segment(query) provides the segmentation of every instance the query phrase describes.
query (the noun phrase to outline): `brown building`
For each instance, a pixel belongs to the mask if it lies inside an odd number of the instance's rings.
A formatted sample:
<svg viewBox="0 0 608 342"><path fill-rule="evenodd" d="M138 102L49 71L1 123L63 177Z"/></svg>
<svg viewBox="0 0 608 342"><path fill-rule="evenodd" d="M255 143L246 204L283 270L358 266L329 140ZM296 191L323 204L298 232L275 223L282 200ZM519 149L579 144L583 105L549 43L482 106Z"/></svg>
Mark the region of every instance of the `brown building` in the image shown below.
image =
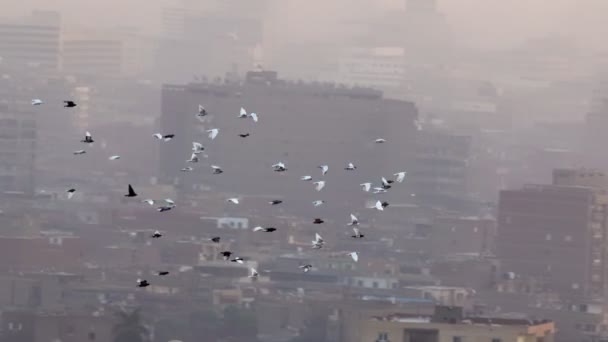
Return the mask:
<svg viewBox="0 0 608 342"><path fill-rule="evenodd" d="M600 298L604 297L608 288L605 275L608 262L605 250L608 219L606 215L608 208L608 197L604 190L590 187L551 185L535 185L516 190L508 190L500 192L498 220L497 255L502 262L502 271L511 272L519 280L530 280L530 285L521 289L525 292L550 292L557 293L564 299ZM560 172L556 172L556 183L575 185L568 178L581 176L563 176Z"/></svg>
<svg viewBox="0 0 608 342"><path fill-rule="evenodd" d="M433 256L441 256L459 254L481 255L492 250L496 231L496 223L494 219L490 218L468 217L438 217L433 222L430 235L431 247Z"/></svg>

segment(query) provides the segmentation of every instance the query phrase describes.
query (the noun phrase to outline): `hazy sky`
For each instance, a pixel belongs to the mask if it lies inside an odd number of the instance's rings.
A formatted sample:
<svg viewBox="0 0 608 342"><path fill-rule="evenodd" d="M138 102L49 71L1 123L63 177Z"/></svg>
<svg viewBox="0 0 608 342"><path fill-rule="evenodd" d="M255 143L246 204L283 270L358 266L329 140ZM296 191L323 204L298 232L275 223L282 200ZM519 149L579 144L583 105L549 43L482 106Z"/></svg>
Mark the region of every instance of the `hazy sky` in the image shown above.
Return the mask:
<svg viewBox="0 0 608 342"><path fill-rule="evenodd" d="M608 0L439 0L440 9L446 16L454 31L456 38L477 44L482 43L497 46L514 44L526 38L542 36L552 32L574 34L601 42L601 35L607 33L608 23L603 19L608 18ZM147 31L158 31L161 5L169 1L178 2L178 0L19 0L0 0L4 12L7 8L14 13L23 12L34 8L55 9L62 11L67 22L85 25L94 24L114 25L118 22L128 25L145 26ZM332 23L339 9L325 4L339 1L325 0L281 0L281 2L291 1L294 12L290 14L290 24L322 32ZM368 1L379 6L396 8L402 6L403 0L351 0L352 4ZM315 11L314 6L326 7L325 11ZM316 19L320 23L311 26ZM361 12L353 9L354 13Z"/></svg>

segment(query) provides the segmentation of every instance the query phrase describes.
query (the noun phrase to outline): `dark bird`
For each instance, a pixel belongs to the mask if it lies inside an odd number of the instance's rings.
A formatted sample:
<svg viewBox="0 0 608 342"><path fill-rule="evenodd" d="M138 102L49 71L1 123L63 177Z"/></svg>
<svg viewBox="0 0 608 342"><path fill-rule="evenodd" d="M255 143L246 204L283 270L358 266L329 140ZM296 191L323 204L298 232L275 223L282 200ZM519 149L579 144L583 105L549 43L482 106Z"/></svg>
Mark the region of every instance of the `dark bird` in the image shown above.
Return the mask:
<svg viewBox="0 0 608 342"><path fill-rule="evenodd" d="M250 134L248 133L244 133L246 134L240 134L238 135L242 138L246 138L250 136Z"/></svg>
<svg viewBox="0 0 608 342"><path fill-rule="evenodd" d="M214 237L209 240L215 243L219 243L221 239L220 237Z"/></svg>
<svg viewBox="0 0 608 342"><path fill-rule="evenodd" d="M147 280L137 279L137 286L139 287L143 287L141 288L149 286L150 284Z"/></svg>
<svg viewBox="0 0 608 342"><path fill-rule="evenodd" d="M277 205L283 203L283 201L281 200L273 200L268 203L272 205Z"/></svg>
<svg viewBox="0 0 608 342"><path fill-rule="evenodd" d="M224 251L219 253L221 255L222 255L225 261L228 261L233 253L229 251Z"/></svg>
<svg viewBox="0 0 608 342"><path fill-rule="evenodd" d="M72 188L66 191L68 195L67 195L69 200L70 199L74 196L74 194L76 191L76 189Z"/></svg>
<svg viewBox="0 0 608 342"><path fill-rule="evenodd" d="M166 134L164 135L160 133L155 133L153 136L159 140L164 140L165 142L169 141L175 137L175 135L173 134Z"/></svg>
<svg viewBox="0 0 608 342"><path fill-rule="evenodd" d="M315 218L313 222L313 224L320 224L325 223L323 222L325 221L320 218Z"/></svg>
<svg viewBox="0 0 608 342"><path fill-rule="evenodd" d="M128 194L123 195L126 197L136 197L137 195L137 194L134 190L130 184L128 186Z"/></svg>
<svg viewBox="0 0 608 342"><path fill-rule="evenodd" d="M273 232L277 230L276 228L272 227L265 228L260 226L253 228L254 233L255 232L261 231L266 232Z"/></svg>
<svg viewBox="0 0 608 342"><path fill-rule="evenodd" d="M168 275L169 273L169 271L159 271L158 270L157 275L162 276Z"/></svg>
<svg viewBox="0 0 608 342"><path fill-rule="evenodd" d="M312 269L312 265L308 264L304 265L299 266L299 268L303 270L306 274L307 273Z"/></svg>
<svg viewBox="0 0 608 342"><path fill-rule="evenodd" d="M389 206L389 203L386 201L385 201L381 203L382 207L385 208Z"/></svg>
<svg viewBox="0 0 608 342"><path fill-rule="evenodd" d="M70 108L75 107L78 105L75 102L71 101L63 101L64 103L64 107Z"/></svg>
<svg viewBox="0 0 608 342"><path fill-rule="evenodd" d="M88 131L86 132L85 133L85 137L81 142L89 144L94 142L94 141L90 132Z"/></svg>
<svg viewBox="0 0 608 342"><path fill-rule="evenodd" d="M220 167L216 165L211 165L211 167L213 170L213 174L220 174L224 172L221 168L222 167Z"/></svg>
<svg viewBox="0 0 608 342"><path fill-rule="evenodd" d="M197 116L202 117L206 116L208 113L204 107L200 103L198 106L198 112Z"/></svg>
<svg viewBox="0 0 608 342"><path fill-rule="evenodd" d="M150 236L153 238L158 238L162 237L162 234L157 230Z"/></svg>

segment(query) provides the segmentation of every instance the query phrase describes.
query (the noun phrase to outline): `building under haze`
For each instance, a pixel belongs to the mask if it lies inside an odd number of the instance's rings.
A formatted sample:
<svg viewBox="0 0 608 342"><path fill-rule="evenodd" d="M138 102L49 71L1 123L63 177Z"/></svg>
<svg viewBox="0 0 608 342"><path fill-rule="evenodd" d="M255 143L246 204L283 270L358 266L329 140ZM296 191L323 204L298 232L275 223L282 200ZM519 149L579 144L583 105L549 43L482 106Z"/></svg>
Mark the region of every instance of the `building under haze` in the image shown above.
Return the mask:
<svg viewBox="0 0 608 342"><path fill-rule="evenodd" d="M416 132L413 121L418 117L414 103L384 99L381 92L370 89L338 87L328 84L314 84L279 80L276 72L249 72L244 83L202 83L182 85L165 85L162 90L162 109L160 131L164 134L176 134L174 139L160 145L160 175L162 182L179 185L182 190L191 191L204 188L241 194L285 196L292 195L290 201L303 203L310 208L310 201L318 199L312 184L300 181L300 176L309 175L321 180L319 165L328 164L331 169L325 178L328 184L323 196L341 200L340 204L345 206L352 200L361 208L365 198L359 186L364 180L379 184L381 175L389 176L407 168L411 160ZM197 164L188 164L193 140L200 142L207 148ZM241 107L258 114L259 122L238 118ZM288 169L286 173L273 172L271 165L280 161L286 163ZM219 136L211 142L205 130L219 127ZM205 119L197 118L198 104L204 105L209 114ZM211 164L219 165L226 171L220 175L212 175ZM357 172L348 173L343 169L350 161L358 166ZM180 172L184 166L193 166L196 170L188 173ZM388 142L383 144L373 143L376 138L384 138ZM395 191L396 196L407 185L403 183ZM238 136L245 133L251 134L246 139Z"/></svg>
<svg viewBox="0 0 608 342"><path fill-rule="evenodd" d="M55 70L59 67L60 34L61 22L59 13L55 12L39 11L35 11L28 17L16 20L0 19L0 63L16 68L31 67L38 67L44 69Z"/></svg>
<svg viewBox="0 0 608 342"><path fill-rule="evenodd" d="M23 192L30 195L34 192L35 188L34 179L37 135L36 114L32 109L12 104L4 104L0 103L0 192Z"/></svg>
<svg viewBox="0 0 608 342"><path fill-rule="evenodd" d="M557 295L564 301L580 304L587 300L605 298L608 288L605 275L607 271L608 260L605 253L606 235L608 228L608 197L605 190L605 176L602 172L594 170L555 170L553 185L532 185L516 190L500 191L498 219L497 255L501 259L503 270L514 273L528 293L551 293Z"/></svg>

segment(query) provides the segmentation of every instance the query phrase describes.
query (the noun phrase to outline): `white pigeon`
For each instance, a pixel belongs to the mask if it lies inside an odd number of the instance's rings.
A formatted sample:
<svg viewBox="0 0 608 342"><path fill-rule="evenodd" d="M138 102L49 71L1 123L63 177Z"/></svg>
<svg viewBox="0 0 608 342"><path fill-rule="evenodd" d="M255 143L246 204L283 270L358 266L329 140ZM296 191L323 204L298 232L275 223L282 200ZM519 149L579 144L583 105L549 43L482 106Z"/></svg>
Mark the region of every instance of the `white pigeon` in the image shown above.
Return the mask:
<svg viewBox="0 0 608 342"><path fill-rule="evenodd" d="M351 226L355 226L359 225L359 223L358 219L355 215L351 213L350 216L351 222L347 225Z"/></svg>
<svg viewBox="0 0 608 342"><path fill-rule="evenodd" d="M317 182L312 183L316 185L315 189L317 190L315 191L321 191L325 186L325 181L317 181Z"/></svg>
<svg viewBox="0 0 608 342"><path fill-rule="evenodd" d="M382 177L381 180L382 184L384 188L389 187L390 187L390 182L384 177Z"/></svg>
<svg viewBox="0 0 608 342"><path fill-rule="evenodd" d="M213 168L213 173L216 174L220 174L224 172L220 166L215 165L211 165L212 170Z"/></svg>
<svg viewBox="0 0 608 342"><path fill-rule="evenodd" d="M402 183L404 180L407 173L408 172L399 172L394 174L394 176L398 177L396 179L397 182Z"/></svg>
<svg viewBox="0 0 608 342"><path fill-rule="evenodd" d="M375 204L374 208L380 211L384 211L384 206L383 206L381 201L379 199Z"/></svg>
<svg viewBox="0 0 608 342"><path fill-rule="evenodd" d="M358 262L358 253L356 252L351 252L347 254L356 262Z"/></svg>
<svg viewBox="0 0 608 342"><path fill-rule="evenodd" d="M250 115L249 115L252 119L253 121L257 123L258 121L258 115L255 113L250 113Z"/></svg>
<svg viewBox="0 0 608 342"><path fill-rule="evenodd" d="M304 265L299 266L299 268L303 270L306 274L307 273L312 269L312 265L308 264Z"/></svg>
<svg viewBox="0 0 608 342"><path fill-rule="evenodd" d="M190 159L186 161L192 163L198 163L199 161L199 159L197 155L198 154L192 153Z"/></svg>
<svg viewBox="0 0 608 342"><path fill-rule="evenodd" d="M235 204L239 204L239 199L237 198L230 198L226 200L228 201L227 202Z"/></svg>
<svg viewBox="0 0 608 342"><path fill-rule="evenodd" d="M171 140L175 136L172 134L163 135L160 133L155 133L153 136L159 140L164 140L166 142Z"/></svg>
<svg viewBox="0 0 608 342"><path fill-rule="evenodd" d="M317 201L313 201L313 205L316 207L318 207L324 204L326 202L322 200L315 200Z"/></svg>
<svg viewBox="0 0 608 342"><path fill-rule="evenodd" d="M375 194L384 193L388 192L385 188L381 187L374 187L373 190L374 190L373 193Z"/></svg>
<svg viewBox="0 0 608 342"><path fill-rule="evenodd" d="M259 275L256 269L254 268L250 268L250 273L249 277L253 279L257 279Z"/></svg>
<svg viewBox="0 0 608 342"><path fill-rule="evenodd" d="M245 118L247 117L247 113L245 109L242 107L241 107L239 116L237 117L241 118Z"/></svg>
<svg viewBox="0 0 608 342"><path fill-rule="evenodd" d="M276 170L274 171L279 170L286 170L286 166L283 162L279 162L277 163L272 165L272 167Z"/></svg>
<svg viewBox="0 0 608 342"><path fill-rule="evenodd" d="M210 129L205 132L209 133L208 136L208 137L213 140L216 138L219 133L219 129L215 128L214 129Z"/></svg>
<svg viewBox="0 0 608 342"><path fill-rule="evenodd" d="M120 159L120 156L118 155L112 155L114 156L110 156L109 159L110 160L116 160Z"/></svg>
<svg viewBox="0 0 608 342"><path fill-rule="evenodd" d="M359 185L362 186L364 191L367 192L369 192L371 189L371 185L373 184L369 183L363 183Z"/></svg>
<svg viewBox="0 0 608 342"><path fill-rule="evenodd" d="M146 203L150 205L151 206L153 206L155 202L154 200L150 199L146 199L141 201L144 203Z"/></svg>
<svg viewBox="0 0 608 342"><path fill-rule="evenodd" d="M312 176L306 175L307 176L303 176L302 175L301 180L306 181L310 181L314 178Z"/></svg>
<svg viewBox="0 0 608 342"><path fill-rule="evenodd" d="M318 167L322 170L322 174L325 175L327 174L328 170L328 165L322 165Z"/></svg>
<svg viewBox="0 0 608 342"><path fill-rule="evenodd" d="M163 200L165 201L165 202L171 205L175 205L174 199L173 201L171 198L167 198Z"/></svg>
<svg viewBox="0 0 608 342"><path fill-rule="evenodd" d="M195 154L199 154L203 152L204 150L204 148L202 144L198 142L192 142L193 147L192 148L193 153Z"/></svg>
<svg viewBox="0 0 608 342"><path fill-rule="evenodd" d="M346 166L345 170L351 171L356 169L356 166L352 163L348 163L347 168Z"/></svg>
<svg viewBox="0 0 608 342"><path fill-rule="evenodd" d="M183 168L179 171L186 172L190 172L194 170L192 167L186 167L184 168Z"/></svg>
<svg viewBox="0 0 608 342"><path fill-rule="evenodd" d="M360 239L364 237L364 235L360 233L360 230L358 228L354 227L353 228L354 235L352 235L353 238Z"/></svg>
<svg viewBox="0 0 608 342"><path fill-rule="evenodd" d="M386 139L380 138L379 138L375 140L375 143L385 143L386 141Z"/></svg>
<svg viewBox="0 0 608 342"><path fill-rule="evenodd" d="M76 150L78 151L74 151L73 154L76 155L81 155L86 153L86 151L84 150Z"/></svg>
<svg viewBox="0 0 608 342"><path fill-rule="evenodd" d="M317 233L315 234L315 238L312 242L312 247L315 249L319 249L323 247L324 243L324 241L322 237Z"/></svg>
<svg viewBox="0 0 608 342"><path fill-rule="evenodd" d="M31 102L32 105L39 105L43 104L43 101L39 99L32 99Z"/></svg>

